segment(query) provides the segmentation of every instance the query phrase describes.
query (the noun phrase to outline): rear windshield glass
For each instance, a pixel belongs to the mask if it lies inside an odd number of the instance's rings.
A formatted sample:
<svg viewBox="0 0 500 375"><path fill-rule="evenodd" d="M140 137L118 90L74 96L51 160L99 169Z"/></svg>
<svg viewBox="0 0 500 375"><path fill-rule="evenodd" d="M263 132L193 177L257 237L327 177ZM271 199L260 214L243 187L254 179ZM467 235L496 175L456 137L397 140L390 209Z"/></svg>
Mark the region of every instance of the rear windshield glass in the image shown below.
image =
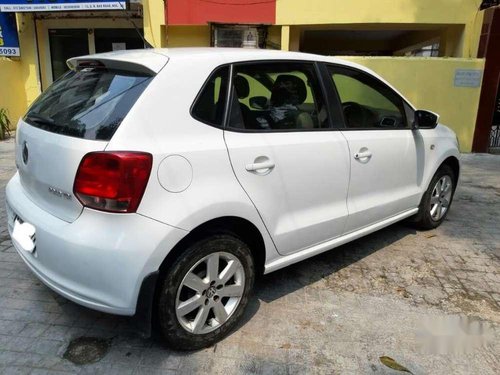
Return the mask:
<svg viewBox="0 0 500 375"><path fill-rule="evenodd" d="M116 130L149 83L153 77L139 73L113 70L101 68L85 68L78 71L70 71L50 86L33 104L26 115L24 120L33 126L52 132L80 138L95 140L110 140Z"/></svg>

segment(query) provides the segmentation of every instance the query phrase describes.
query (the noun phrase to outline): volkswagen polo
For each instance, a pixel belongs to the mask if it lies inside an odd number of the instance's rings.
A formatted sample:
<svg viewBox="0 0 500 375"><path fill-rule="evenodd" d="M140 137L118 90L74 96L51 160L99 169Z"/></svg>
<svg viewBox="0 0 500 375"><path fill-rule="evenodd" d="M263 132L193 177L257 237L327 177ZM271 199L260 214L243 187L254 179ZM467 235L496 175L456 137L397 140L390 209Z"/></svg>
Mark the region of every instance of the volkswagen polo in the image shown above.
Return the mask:
<svg viewBox="0 0 500 375"><path fill-rule="evenodd" d="M109 313L141 316L147 328L153 315L157 317L157 326L167 343L178 349L194 349L211 345L229 333L239 321L247 305L255 278L331 249L409 217L423 230L439 226L448 214L459 175L459 150L455 133L439 123L437 114L417 109L385 80L359 65L329 57L287 52L206 48L122 51L68 59L69 72L42 93L18 124L16 139L17 172L6 188L9 232L16 250L36 276L50 288L78 304Z"/></svg>

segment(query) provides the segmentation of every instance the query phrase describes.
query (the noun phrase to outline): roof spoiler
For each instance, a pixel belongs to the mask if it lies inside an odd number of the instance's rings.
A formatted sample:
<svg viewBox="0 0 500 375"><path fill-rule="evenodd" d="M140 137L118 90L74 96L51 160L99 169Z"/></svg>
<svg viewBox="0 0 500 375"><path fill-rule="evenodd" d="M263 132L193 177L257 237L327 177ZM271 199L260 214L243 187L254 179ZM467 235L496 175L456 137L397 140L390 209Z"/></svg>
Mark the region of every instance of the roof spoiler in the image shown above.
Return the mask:
<svg viewBox="0 0 500 375"><path fill-rule="evenodd" d="M150 75L156 75L168 62L168 57L160 53L150 52L145 55L144 52L130 51L123 51L123 53L107 53L71 58L67 60L68 67L72 70L85 67L101 67L109 69L125 70Z"/></svg>

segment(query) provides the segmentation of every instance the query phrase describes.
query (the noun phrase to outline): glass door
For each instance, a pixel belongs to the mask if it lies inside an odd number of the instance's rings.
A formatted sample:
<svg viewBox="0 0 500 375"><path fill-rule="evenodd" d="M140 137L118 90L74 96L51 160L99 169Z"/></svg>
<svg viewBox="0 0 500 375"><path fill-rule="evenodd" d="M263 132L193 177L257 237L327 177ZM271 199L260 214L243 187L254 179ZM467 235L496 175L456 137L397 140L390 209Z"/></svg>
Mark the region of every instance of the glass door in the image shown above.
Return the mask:
<svg viewBox="0 0 500 375"><path fill-rule="evenodd" d="M119 50L140 49L144 49L144 44L141 38L135 29L125 29L123 28L111 29L106 28L106 29L94 29L95 45L95 49L96 53L100 53Z"/></svg>
<svg viewBox="0 0 500 375"><path fill-rule="evenodd" d="M49 37L51 61L52 73L52 78L54 82L56 80L68 70L66 62L69 58L77 56L88 55L89 51L88 30L86 29L49 29Z"/></svg>

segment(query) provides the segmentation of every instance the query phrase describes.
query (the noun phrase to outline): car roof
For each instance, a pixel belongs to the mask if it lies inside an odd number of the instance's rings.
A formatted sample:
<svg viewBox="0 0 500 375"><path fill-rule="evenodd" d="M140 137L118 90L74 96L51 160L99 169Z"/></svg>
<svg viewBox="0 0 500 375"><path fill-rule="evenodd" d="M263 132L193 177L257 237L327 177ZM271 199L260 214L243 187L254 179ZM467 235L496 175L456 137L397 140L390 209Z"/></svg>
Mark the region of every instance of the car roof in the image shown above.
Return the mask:
<svg viewBox="0 0 500 375"><path fill-rule="evenodd" d="M265 49L243 48L199 47L186 47L184 48L174 48L156 49L161 53L172 58L181 58L196 55L209 59L214 56L224 57L224 59L237 61L244 60L256 60L279 59L288 59L303 60L318 61L326 57L307 53Z"/></svg>
<svg viewBox="0 0 500 375"><path fill-rule="evenodd" d="M353 68L363 71L377 78L393 89L411 105L409 101L394 87L382 77L371 70L359 64L336 57L297 52L276 50L245 48L196 47L183 47L181 48L158 48L135 50L124 50L84 56L72 58L67 61L68 66L73 69L77 65L79 61L92 60L98 60L106 63L115 64L119 67L123 65L131 64L137 67L141 67L153 73L157 73L166 65L169 60L173 60L192 59L197 56L198 61L204 61L208 64L219 65L221 60L230 63L246 61L292 60L325 62Z"/></svg>
<svg viewBox="0 0 500 375"><path fill-rule="evenodd" d="M125 62L142 65L156 73L171 59L189 59L196 56L200 59L206 59L207 63L211 61L220 61L221 58L228 62L264 60L289 60L318 61L329 62L349 66L354 66L360 69L367 70L367 69L359 65L337 58L326 56L297 52L292 52L276 50L235 48L195 47L188 47L186 48L164 48L133 50L124 50L76 57L68 59L68 64L71 68L77 65L78 61L93 60L112 61L110 60Z"/></svg>

